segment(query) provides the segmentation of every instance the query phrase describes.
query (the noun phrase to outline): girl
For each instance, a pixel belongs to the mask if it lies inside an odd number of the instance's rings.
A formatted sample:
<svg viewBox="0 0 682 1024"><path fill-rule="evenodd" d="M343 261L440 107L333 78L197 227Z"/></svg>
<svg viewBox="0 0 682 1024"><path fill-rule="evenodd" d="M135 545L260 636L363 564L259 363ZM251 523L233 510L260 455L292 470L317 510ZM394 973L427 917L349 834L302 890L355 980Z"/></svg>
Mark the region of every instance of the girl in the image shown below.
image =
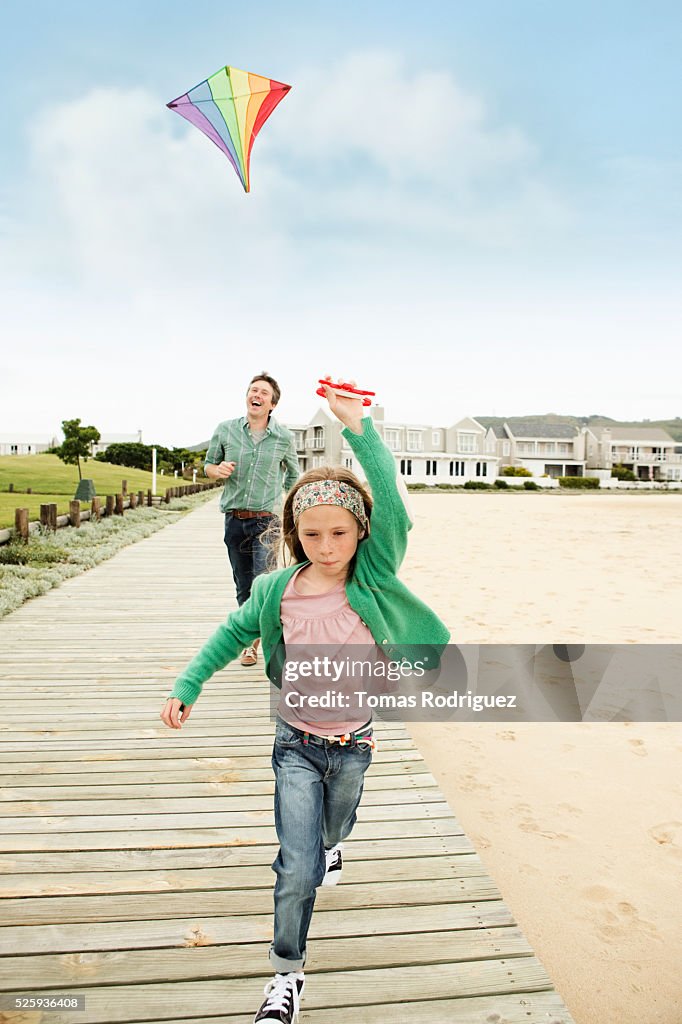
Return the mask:
<svg viewBox="0 0 682 1024"><path fill-rule="evenodd" d="M342 397L328 386L325 390L330 409L344 425L343 434L366 474L372 497L350 471L339 467L314 469L301 476L286 498L282 520L283 540L294 561L288 567L255 577L250 598L227 618L177 680L160 718L175 730L186 721L205 681L261 636L269 681L281 688L282 653L288 645L370 644L379 657L409 645L446 645L450 635L438 617L396 578L412 523L397 480L395 461L358 400ZM276 874L274 935L269 959L277 974L264 988L267 997L254 1017L254 1024L295 1022L303 989L306 941L318 885L335 885L342 868L341 844L353 827L373 746L371 721L356 716L346 721L311 720L314 711L288 708L280 700L272 758L275 781L275 822L280 848L272 867Z"/></svg>

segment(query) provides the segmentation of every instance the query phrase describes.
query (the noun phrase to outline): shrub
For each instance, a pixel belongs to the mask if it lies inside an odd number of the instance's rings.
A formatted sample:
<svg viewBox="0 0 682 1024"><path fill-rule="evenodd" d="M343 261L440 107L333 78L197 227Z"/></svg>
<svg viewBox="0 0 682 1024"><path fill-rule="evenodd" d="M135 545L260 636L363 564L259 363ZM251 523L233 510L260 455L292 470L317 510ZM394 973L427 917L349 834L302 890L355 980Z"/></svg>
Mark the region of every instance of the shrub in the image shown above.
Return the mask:
<svg viewBox="0 0 682 1024"><path fill-rule="evenodd" d="M9 565L20 565L41 566L68 561L70 555L65 549L39 539L31 539L27 542L15 539L0 548L0 564Z"/></svg>
<svg viewBox="0 0 682 1024"><path fill-rule="evenodd" d="M598 489L600 484L599 478L575 476L563 476L558 478L560 487L571 489Z"/></svg>
<svg viewBox="0 0 682 1024"><path fill-rule="evenodd" d="M424 490L428 486L424 483L407 483L408 490L412 491L417 490Z"/></svg>
<svg viewBox="0 0 682 1024"><path fill-rule="evenodd" d="M622 481L634 481L637 479L635 473L621 464L617 464L612 467L611 476Z"/></svg>
<svg viewBox="0 0 682 1024"><path fill-rule="evenodd" d="M524 480L523 486L525 490L529 490L537 491L541 489L538 484L531 480Z"/></svg>
<svg viewBox="0 0 682 1024"><path fill-rule="evenodd" d="M464 485L464 489L473 490L487 490L492 489L490 484L486 483L482 481L478 481L468 480Z"/></svg>
<svg viewBox="0 0 682 1024"><path fill-rule="evenodd" d="M494 486L499 489L509 489L509 485L505 480L501 479L495 479Z"/></svg>
<svg viewBox="0 0 682 1024"><path fill-rule="evenodd" d="M518 466L509 466L503 468L501 475L511 477L532 477L533 473L526 468Z"/></svg>

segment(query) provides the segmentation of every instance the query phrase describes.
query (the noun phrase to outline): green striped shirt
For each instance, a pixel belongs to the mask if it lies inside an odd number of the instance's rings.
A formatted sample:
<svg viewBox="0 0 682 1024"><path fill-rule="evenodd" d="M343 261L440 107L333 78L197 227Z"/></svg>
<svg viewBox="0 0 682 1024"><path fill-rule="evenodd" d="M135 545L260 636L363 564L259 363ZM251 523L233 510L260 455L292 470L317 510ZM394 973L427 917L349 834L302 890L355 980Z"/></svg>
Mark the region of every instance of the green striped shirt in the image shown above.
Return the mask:
<svg viewBox="0 0 682 1024"><path fill-rule="evenodd" d="M220 504L221 511L225 512L235 508L256 511L276 511L281 505L283 488L288 491L299 476L298 458L292 433L271 417L262 440L256 442L252 439L247 417L243 416L219 424L214 433L208 449L205 464L211 463L216 465L224 461L237 463L233 472L225 482Z"/></svg>

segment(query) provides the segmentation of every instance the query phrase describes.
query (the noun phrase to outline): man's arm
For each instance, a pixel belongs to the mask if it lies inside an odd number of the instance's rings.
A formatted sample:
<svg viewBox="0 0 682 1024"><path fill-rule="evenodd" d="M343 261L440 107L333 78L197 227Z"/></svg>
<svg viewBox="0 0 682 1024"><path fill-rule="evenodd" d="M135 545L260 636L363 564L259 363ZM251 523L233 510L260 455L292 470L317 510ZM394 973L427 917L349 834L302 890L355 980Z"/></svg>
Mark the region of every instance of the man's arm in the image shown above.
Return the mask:
<svg viewBox="0 0 682 1024"><path fill-rule="evenodd" d="M211 440L204 463L204 475L210 479L227 479L231 476L236 464L233 462L224 462L225 449L223 441L221 438L221 424L216 429Z"/></svg>
<svg viewBox="0 0 682 1024"><path fill-rule="evenodd" d="M284 487L287 492L297 480L300 474L299 463L295 445L294 436L291 434L290 444L289 448L282 462L285 472Z"/></svg>

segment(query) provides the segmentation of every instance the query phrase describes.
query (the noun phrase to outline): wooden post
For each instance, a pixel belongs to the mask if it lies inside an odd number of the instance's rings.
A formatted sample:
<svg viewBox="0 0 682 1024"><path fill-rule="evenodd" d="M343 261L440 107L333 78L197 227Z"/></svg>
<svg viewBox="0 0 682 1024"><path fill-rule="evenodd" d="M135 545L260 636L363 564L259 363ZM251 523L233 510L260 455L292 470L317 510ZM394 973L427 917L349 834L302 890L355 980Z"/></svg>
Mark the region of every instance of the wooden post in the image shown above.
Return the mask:
<svg viewBox="0 0 682 1024"><path fill-rule="evenodd" d="M109 516L113 515L114 511L115 499L113 495L106 495L105 516Z"/></svg>
<svg viewBox="0 0 682 1024"><path fill-rule="evenodd" d="M148 507L152 507L153 505L153 498L152 489L150 488L147 492L147 503Z"/></svg>
<svg viewBox="0 0 682 1024"><path fill-rule="evenodd" d="M168 488L167 488L165 492L165 504L169 504L171 499L170 490L172 489Z"/></svg>
<svg viewBox="0 0 682 1024"><path fill-rule="evenodd" d="M125 480L122 480L122 488L121 490L122 496L127 496L128 492L127 487L127 480L123 479Z"/></svg>
<svg viewBox="0 0 682 1024"><path fill-rule="evenodd" d="M93 497L91 504L91 521L100 521L102 513L101 506L101 497Z"/></svg>
<svg viewBox="0 0 682 1024"><path fill-rule="evenodd" d="M46 529L56 531L57 526L56 522L57 516L57 504L41 504L40 509L40 522Z"/></svg>
<svg viewBox="0 0 682 1024"><path fill-rule="evenodd" d="M116 494L115 499L115 511L114 509L116 515L123 515L124 511L123 504L123 494Z"/></svg>
<svg viewBox="0 0 682 1024"><path fill-rule="evenodd" d="M22 540L27 541L29 537L29 510L26 508L17 508L15 511L15 530Z"/></svg>
<svg viewBox="0 0 682 1024"><path fill-rule="evenodd" d="M81 524L81 519L80 500L75 500L70 501L69 512L69 522L72 527L79 528Z"/></svg>
<svg viewBox="0 0 682 1024"><path fill-rule="evenodd" d="M27 494L33 494L32 489L30 486L26 491Z"/></svg>
<svg viewBox="0 0 682 1024"><path fill-rule="evenodd" d="M13 483L9 483L8 488L9 493L13 493L14 491L14 485Z"/></svg>
<svg viewBox="0 0 682 1024"><path fill-rule="evenodd" d="M132 509L136 508L137 504L138 497L135 492L131 492L129 499L129 508Z"/></svg>
<svg viewBox="0 0 682 1024"><path fill-rule="evenodd" d="M145 497L144 492L143 490L139 490L138 493L138 504L140 507L144 505L145 501Z"/></svg>

